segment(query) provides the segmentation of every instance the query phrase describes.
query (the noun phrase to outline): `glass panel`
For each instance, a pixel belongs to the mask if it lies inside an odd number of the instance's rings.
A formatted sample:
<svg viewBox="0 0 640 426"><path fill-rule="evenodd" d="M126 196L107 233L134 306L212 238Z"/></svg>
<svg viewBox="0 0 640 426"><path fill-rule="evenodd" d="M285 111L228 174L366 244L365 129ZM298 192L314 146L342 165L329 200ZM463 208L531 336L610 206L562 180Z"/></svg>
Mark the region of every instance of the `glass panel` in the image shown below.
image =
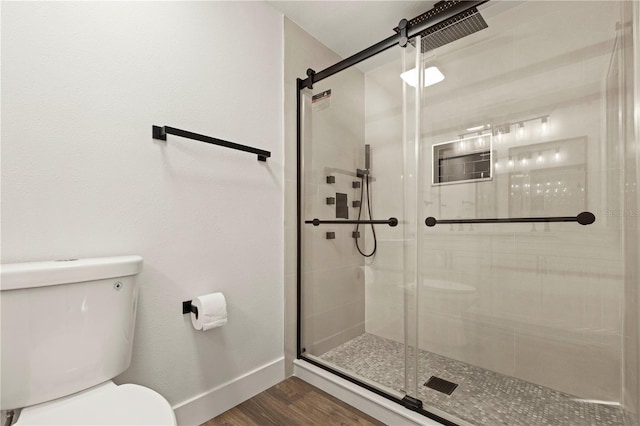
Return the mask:
<svg viewBox="0 0 640 426"><path fill-rule="evenodd" d="M328 366L401 399L405 396L405 315L403 249L406 209L404 202L403 180L405 163L403 144L402 93L403 49L393 48L388 51L315 84L313 90L304 90L303 115L303 165L304 171L303 220L386 220L393 217L398 219L399 225L392 227L386 224L319 224L303 223L302 228L302 340L305 357ZM383 68L390 72L387 82L368 78L369 70ZM327 54L327 67L341 59ZM389 84L395 87L392 95L384 90ZM395 197L393 203L388 202L390 193ZM415 68L415 53L412 59Z"/></svg>
<svg viewBox="0 0 640 426"><path fill-rule="evenodd" d="M404 276L403 282L405 310L405 389L408 396L417 400L418 392L418 317L419 309L418 304L420 287L416 285L420 272L420 266L417 261L421 242L419 238L421 210L417 202L421 189L422 183L420 177L420 144L416 142L420 139L422 119L420 120L422 92L422 84L424 80L424 73L421 64L421 50L415 46L420 46L420 36L413 39L405 48L403 52L403 113L404 124L402 137L404 154L404 172L403 176L405 221L403 223L403 264L396 265L403 268ZM399 202L397 194L388 194L387 202ZM407 79L406 75L410 75L413 79Z"/></svg>
<svg viewBox="0 0 640 426"><path fill-rule="evenodd" d="M587 210L596 214L596 223L585 227L576 223L451 223L422 228L419 333L419 380L436 386L418 386L418 394L427 409L441 410L473 424L562 425L637 424L637 386L624 386L638 381L636 365L624 366L630 346L637 347L637 332L624 340L623 318L634 316L637 325L637 279L627 279L623 203L638 178L625 176L624 151L636 150L636 141L625 146L624 124L632 70L623 49L630 44L630 2L490 2L478 9L489 27L424 53L423 69L437 66L445 77L441 82L425 88L421 162L425 188L419 200L426 216L445 219L506 218L571 216ZM492 160L489 180L464 180L471 175L463 171L472 157L467 156L433 174L458 181L439 185L429 172L451 156L433 157L439 146L456 142L476 151L490 150ZM634 302L625 301L625 293L636 295ZM635 190L630 205L638 205Z"/></svg>

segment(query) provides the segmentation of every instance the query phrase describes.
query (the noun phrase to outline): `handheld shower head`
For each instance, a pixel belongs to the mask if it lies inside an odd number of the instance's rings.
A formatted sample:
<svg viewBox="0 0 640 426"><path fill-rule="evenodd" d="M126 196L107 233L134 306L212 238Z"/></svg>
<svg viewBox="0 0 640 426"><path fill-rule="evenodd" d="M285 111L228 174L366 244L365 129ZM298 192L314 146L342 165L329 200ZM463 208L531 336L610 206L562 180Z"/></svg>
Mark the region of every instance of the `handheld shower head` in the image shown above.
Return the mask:
<svg viewBox="0 0 640 426"><path fill-rule="evenodd" d="M370 163L370 146L369 144L365 144L365 168L368 172L369 171L371 166Z"/></svg>
<svg viewBox="0 0 640 426"><path fill-rule="evenodd" d="M357 174L357 178L358 177L362 178L368 175L369 175L371 166L371 153L370 146L369 144L365 144L365 162L364 169L356 169Z"/></svg>

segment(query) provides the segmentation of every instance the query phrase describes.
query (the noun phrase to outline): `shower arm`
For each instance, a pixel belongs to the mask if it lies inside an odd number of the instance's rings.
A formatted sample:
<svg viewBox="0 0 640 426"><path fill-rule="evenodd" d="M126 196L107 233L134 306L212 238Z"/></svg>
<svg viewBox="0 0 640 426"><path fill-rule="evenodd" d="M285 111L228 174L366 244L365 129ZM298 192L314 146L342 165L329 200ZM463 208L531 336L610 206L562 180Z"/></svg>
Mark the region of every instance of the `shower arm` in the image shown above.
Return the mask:
<svg viewBox="0 0 640 426"><path fill-rule="evenodd" d="M519 218L508 218L466 219L437 219L434 217L427 217L425 223L427 227L432 227L438 224L462 224L485 223L527 223L550 222L577 222L582 225L589 225L595 222L595 215L590 212L580 212L577 216L557 217L541 217Z"/></svg>
<svg viewBox="0 0 640 426"><path fill-rule="evenodd" d="M387 220L320 220L316 218L312 220L306 220L305 223L308 224L313 224L314 226L318 226L321 224L386 224L392 227L397 226L399 222L397 218L392 217Z"/></svg>

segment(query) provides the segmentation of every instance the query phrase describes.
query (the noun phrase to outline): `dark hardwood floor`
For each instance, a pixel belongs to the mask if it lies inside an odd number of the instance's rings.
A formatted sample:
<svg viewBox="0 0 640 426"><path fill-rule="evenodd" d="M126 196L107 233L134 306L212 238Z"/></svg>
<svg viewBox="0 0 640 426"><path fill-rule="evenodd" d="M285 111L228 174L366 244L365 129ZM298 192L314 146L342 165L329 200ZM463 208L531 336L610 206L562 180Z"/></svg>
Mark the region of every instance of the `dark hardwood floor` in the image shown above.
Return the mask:
<svg viewBox="0 0 640 426"><path fill-rule="evenodd" d="M206 422L202 426L239 425L243 426L260 425L316 425L320 426L341 425L382 425L384 424L319 389L295 377L291 377L276 385L237 406Z"/></svg>

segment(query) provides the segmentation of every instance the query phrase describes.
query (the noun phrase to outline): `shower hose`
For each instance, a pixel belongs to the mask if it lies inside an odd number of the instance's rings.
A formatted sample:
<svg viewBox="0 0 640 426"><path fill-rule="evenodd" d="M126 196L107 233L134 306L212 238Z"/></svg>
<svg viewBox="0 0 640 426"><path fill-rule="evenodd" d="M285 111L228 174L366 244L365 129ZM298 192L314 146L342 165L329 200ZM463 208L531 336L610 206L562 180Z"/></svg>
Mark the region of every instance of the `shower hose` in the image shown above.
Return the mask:
<svg viewBox="0 0 640 426"><path fill-rule="evenodd" d="M369 218L372 220L371 205L370 201L369 178L369 174L361 175L361 189L360 200L361 200L358 213L358 221L360 221L362 212L364 191L366 183L367 206ZM368 254L363 251L359 246L359 242L358 233L360 224L358 223L356 226L356 235L355 239L356 247L360 254L365 257L370 257L374 255L377 249L377 242L375 230L373 223L371 226L373 237L374 245L372 251Z"/></svg>

